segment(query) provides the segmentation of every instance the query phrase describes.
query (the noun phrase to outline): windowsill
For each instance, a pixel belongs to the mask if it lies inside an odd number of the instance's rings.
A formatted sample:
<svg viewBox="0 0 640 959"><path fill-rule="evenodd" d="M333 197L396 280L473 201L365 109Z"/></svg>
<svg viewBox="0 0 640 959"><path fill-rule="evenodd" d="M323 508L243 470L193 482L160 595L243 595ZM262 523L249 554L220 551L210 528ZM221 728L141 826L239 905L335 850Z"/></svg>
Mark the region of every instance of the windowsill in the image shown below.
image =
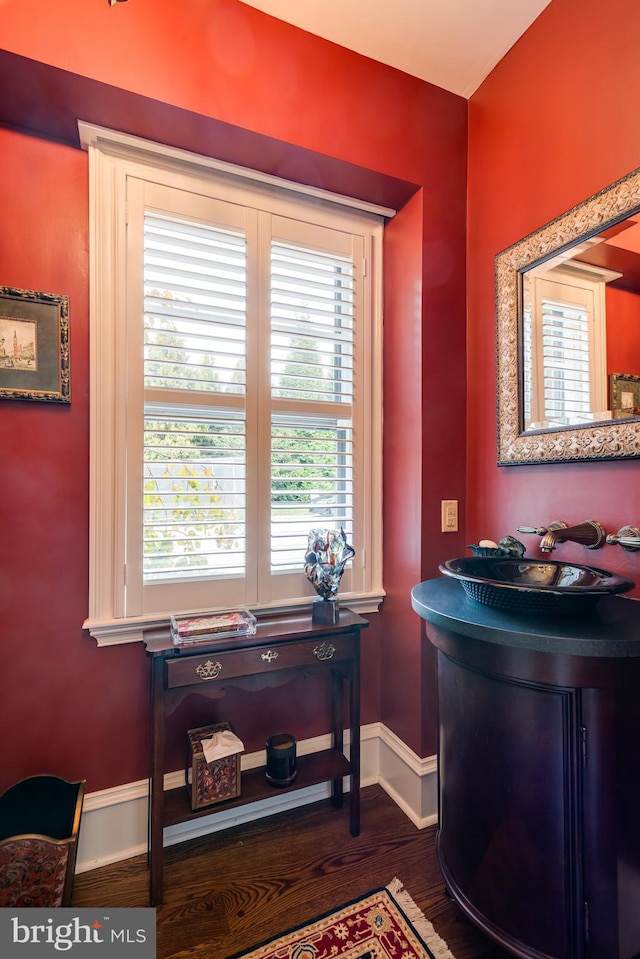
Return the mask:
<svg viewBox="0 0 640 959"><path fill-rule="evenodd" d="M108 646L128 644L143 641L143 633L151 631L169 635L169 615L157 615L103 620L87 619L82 626L95 639L98 646ZM340 603L358 614L377 613L384 598L384 592L364 594L345 594L340 597ZM260 620L261 616L280 614L291 614L308 610L310 600L305 598L296 603L255 608L251 608L251 612Z"/></svg>

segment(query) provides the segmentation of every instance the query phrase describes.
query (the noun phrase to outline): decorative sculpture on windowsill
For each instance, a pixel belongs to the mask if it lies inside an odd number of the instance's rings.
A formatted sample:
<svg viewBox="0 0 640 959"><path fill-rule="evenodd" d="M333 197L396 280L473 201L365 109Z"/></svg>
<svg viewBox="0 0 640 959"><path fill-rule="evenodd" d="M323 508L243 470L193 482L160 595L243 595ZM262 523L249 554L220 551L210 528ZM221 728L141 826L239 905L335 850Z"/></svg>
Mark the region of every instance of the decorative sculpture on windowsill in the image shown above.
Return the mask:
<svg viewBox="0 0 640 959"><path fill-rule="evenodd" d="M304 561L305 575L318 594L312 605L312 621L325 624L335 624L338 620L338 599L337 594L341 578L347 563L355 554L355 550L347 542L344 528L339 530L327 529L313 529L309 532L307 549Z"/></svg>

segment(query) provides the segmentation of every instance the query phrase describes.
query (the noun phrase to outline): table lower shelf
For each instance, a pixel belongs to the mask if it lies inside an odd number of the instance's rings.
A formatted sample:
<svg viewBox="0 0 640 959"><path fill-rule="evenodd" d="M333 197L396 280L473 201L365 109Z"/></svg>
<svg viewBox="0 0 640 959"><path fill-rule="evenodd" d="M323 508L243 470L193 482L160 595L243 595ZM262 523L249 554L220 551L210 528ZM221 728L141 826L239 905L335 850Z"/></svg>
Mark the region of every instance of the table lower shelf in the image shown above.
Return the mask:
<svg viewBox="0 0 640 959"><path fill-rule="evenodd" d="M243 805L309 786L340 779L345 776L350 775L351 767L345 756L337 749L329 749L306 755L297 757L297 775L293 783L286 787L275 787L266 780L264 766L244 771L241 775L241 795L192 811L187 790L185 786L166 791L164 795L163 826L169 826L216 813L218 811Z"/></svg>

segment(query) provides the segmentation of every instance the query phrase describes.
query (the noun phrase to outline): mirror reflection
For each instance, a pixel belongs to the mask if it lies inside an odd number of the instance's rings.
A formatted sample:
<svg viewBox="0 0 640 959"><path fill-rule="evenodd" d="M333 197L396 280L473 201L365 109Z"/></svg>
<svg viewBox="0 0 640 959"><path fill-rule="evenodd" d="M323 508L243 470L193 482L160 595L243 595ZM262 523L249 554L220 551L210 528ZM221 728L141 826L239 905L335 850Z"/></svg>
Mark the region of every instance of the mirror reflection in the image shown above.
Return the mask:
<svg viewBox="0 0 640 959"><path fill-rule="evenodd" d="M497 342L497 459L499 466L640 457L640 172L639 168L499 253L495 258Z"/></svg>
<svg viewBox="0 0 640 959"><path fill-rule="evenodd" d="M640 215L632 215L522 272L521 330L522 384L522 417L525 430L560 428L640 415Z"/></svg>

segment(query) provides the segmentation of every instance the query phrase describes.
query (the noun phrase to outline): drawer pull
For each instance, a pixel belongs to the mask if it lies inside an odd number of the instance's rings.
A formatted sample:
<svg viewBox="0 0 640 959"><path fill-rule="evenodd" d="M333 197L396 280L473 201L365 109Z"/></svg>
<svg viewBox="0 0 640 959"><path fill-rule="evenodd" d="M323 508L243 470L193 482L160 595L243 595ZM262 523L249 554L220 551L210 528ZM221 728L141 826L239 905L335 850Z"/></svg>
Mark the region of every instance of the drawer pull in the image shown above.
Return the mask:
<svg viewBox="0 0 640 959"><path fill-rule="evenodd" d="M266 652L261 654L261 659L266 662L270 663L278 658L278 651L273 651L270 649Z"/></svg>
<svg viewBox="0 0 640 959"><path fill-rule="evenodd" d="M222 665L218 660L215 664L209 660L205 664L201 664L195 668L195 672L199 677L203 681L216 679L219 675L222 669Z"/></svg>
<svg viewBox="0 0 640 959"><path fill-rule="evenodd" d="M328 644L324 642L320 645L315 647L313 651L314 654L318 660L323 661L330 660L333 656L337 648L332 644Z"/></svg>

